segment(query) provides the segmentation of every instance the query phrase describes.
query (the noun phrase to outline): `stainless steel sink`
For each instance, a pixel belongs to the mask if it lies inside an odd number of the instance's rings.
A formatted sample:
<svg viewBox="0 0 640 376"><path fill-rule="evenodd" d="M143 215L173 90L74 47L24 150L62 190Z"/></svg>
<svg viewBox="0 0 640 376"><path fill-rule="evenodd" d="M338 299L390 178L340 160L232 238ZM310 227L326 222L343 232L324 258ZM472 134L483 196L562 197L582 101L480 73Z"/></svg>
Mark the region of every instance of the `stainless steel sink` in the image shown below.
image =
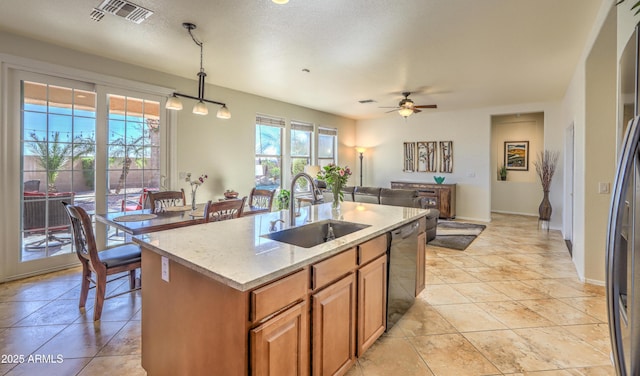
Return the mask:
<svg viewBox="0 0 640 376"><path fill-rule="evenodd" d="M263 235L261 236L273 240L290 244L306 248L309 248L317 245L346 235L360 230L370 226L370 225L356 223L343 221L329 220L325 220L305 225Z"/></svg>

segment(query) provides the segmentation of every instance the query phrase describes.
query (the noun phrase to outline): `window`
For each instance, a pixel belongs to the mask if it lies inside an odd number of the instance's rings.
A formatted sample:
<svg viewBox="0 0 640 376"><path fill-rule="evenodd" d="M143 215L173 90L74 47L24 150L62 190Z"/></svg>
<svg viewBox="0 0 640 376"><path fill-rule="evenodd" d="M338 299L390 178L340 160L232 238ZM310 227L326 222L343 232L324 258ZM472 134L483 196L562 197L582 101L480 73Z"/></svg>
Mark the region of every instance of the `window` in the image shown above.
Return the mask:
<svg viewBox="0 0 640 376"><path fill-rule="evenodd" d="M125 202L138 202L144 189L159 190L160 181L160 102L124 96L111 94L107 96L108 102L108 172L108 211L121 211Z"/></svg>
<svg viewBox="0 0 640 376"><path fill-rule="evenodd" d="M312 156L313 124L301 122L293 121L291 123L291 137L290 160L290 171L292 177L299 173L304 171L304 167L311 164ZM301 179L297 182L298 186L296 190L306 190L308 183L305 179Z"/></svg>
<svg viewBox="0 0 640 376"><path fill-rule="evenodd" d="M255 164L255 184L256 188L273 190L281 187L282 175L282 157L283 131L285 124L284 119L259 115L256 118Z"/></svg>
<svg viewBox="0 0 640 376"><path fill-rule="evenodd" d="M337 137L337 129L331 128L324 128L320 127L318 130L318 166L323 167L332 163L337 163L336 157Z"/></svg>

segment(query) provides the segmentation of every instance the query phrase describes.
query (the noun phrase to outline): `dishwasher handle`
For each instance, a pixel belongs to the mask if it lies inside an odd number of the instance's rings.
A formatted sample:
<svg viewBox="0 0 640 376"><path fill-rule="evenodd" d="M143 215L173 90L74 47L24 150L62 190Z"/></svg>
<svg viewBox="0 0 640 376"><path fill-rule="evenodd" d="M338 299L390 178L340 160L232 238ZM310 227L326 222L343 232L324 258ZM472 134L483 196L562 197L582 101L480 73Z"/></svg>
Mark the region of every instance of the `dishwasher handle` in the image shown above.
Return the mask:
<svg viewBox="0 0 640 376"><path fill-rule="evenodd" d="M401 239L405 239L415 233L419 226L419 225L418 221L416 221L412 223L401 227L393 231L392 232L393 237L400 237Z"/></svg>

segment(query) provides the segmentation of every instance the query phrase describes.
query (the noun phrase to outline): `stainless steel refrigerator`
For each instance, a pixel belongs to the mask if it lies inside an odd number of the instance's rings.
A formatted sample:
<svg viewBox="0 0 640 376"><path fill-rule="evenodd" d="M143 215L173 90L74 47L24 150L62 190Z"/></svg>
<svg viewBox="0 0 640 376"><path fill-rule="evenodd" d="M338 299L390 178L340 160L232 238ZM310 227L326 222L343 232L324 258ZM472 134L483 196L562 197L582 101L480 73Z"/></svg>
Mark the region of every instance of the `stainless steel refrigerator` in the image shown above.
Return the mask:
<svg viewBox="0 0 640 376"><path fill-rule="evenodd" d="M612 356L618 375L640 375L640 147L640 117L635 117L627 128L620 155L613 190L607 242L606 267L606 283L609 324L612 347Z"/></svg>

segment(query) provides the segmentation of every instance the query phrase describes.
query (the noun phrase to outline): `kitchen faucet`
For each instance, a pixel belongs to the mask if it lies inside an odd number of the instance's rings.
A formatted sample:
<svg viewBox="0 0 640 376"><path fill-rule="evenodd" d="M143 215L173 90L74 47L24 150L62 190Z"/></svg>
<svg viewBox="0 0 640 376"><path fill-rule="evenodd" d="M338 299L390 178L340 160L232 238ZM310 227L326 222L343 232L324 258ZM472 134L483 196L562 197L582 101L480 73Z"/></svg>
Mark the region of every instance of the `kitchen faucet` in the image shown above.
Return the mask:
<svg viewBox="0 0 640 376"><path fill-rule="evenodd" d="M317 203L320 201L316 195L317 187L314 182L312 177L304 172L301 172L294 176L291 183L289 207L290 226L295 226L295 212L294 214L295 206L295 186L298 179L302 177L308 180L311 186L311 191L313 198L312 205Z"/></svg>

